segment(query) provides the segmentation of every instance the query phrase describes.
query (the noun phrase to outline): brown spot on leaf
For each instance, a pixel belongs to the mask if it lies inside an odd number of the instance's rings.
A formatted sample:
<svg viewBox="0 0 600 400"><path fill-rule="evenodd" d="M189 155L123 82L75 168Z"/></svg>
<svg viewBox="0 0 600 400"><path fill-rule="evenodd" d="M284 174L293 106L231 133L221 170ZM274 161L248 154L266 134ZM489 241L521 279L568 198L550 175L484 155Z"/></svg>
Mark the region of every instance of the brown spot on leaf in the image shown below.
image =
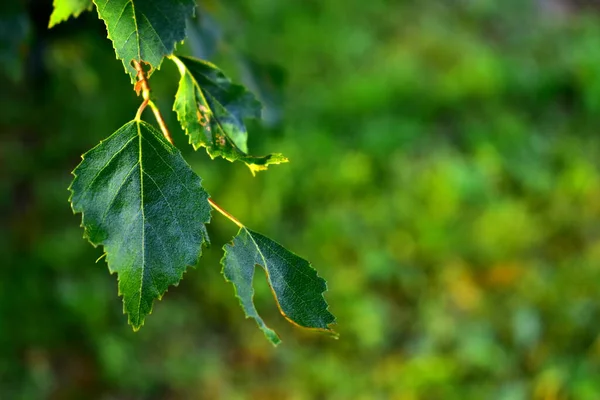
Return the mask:
<svg viewBox="0 0 600 400"><path fill-rule="evenodd" d="M207 127L208 130L210 130L208 127L210 120L210 113L208 109L204 105L200 104L199 106L198 104L197 117L198 121L203 127Z"/></svg>

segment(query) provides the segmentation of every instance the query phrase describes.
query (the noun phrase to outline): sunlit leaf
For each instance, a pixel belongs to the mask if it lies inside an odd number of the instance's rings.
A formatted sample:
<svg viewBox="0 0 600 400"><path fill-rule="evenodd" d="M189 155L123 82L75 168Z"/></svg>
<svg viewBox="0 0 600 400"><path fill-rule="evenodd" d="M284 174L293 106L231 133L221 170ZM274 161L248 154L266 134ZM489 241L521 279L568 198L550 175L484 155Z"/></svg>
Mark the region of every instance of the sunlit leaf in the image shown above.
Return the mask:
<svg viewBox="0 0 600 400"><path fill-rule="evenodd" d="M175 44L185 39L186 18L194 14L195 0L94 0L100 17L107 25L108 37L112 40L118 58L122 60L133 81L135 80L136 72L131 65L131 60L143 61L149 64L152 68L149 74L161 64L163 57L172 54L175 48Z"/></svg>
<svg viewBox="0 0 600 400"><path fill-rule="evenodd" d="M92 0L54 0L53 5L53 11L50 18L49 25L50 28L61 22L65 21L72 16L77 17L84 11L91 9L93 4Z"/></svg>
<svg viewBox="0 0 600 400"><path fill-rule="evenodd" d="M248 154L247 141L248 135L244 122L245 118L260 118L261 105L251 93L242 86L233 83L215 66L208 62L188 57L178 57L173 59L178 66L181 74L181 78L174 105L174 109L183 128L189 136L189 141L195 149L205 147L209 155L213 158L220 156L230 161L238 160L246 163L252 172L267 169L268 165L288 162L282 154L271 154L264 156L252 156Z"/></svg>

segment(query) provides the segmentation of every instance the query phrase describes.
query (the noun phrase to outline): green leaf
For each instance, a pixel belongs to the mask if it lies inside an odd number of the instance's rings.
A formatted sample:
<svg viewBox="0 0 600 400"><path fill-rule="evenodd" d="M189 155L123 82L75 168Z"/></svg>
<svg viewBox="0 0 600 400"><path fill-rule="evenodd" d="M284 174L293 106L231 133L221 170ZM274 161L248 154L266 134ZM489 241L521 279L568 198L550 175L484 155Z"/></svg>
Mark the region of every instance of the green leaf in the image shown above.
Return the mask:
<svg viewBox="0 0 600 400"><path fill-rule="evenodd" d="M74 212L81 212L85 236L95 246L103 244L110 272L118 274L119 294L123 296L124 309L135 331L143 325L145 316L151 313L154 299L160 299L170 285L177 285L187 267L195 265L199 259L202 245L209 241L205 226L210 221L210 207L207 194L201 186L201 179L194 173L176 148L172 145L152 126L142 121L131 121L84 155L81 163L73 172L75 177L70 187L72 194L70 199Z"/></svg>
<svg viewBox="0 0 600 400"><path fill-rule="evenodd" d="M144 61L152 67L148 75L161 64L163 57L172 54L175 48L175 44L185 39L186 18L193 15L195 6L195 0L94 0L100 17L106 22L108 37L112 40L118 58L123 61L126 71L130 73L133 82L135 82L136 72L131 64L131 60Z"/></svg>
<svg viewBox="0 0 600 400"><path fill-rule="evenodd" d="M222 260L224 278L233 284L241 305L247 316L255 319L258 325L268 339L274 344L278 344L280 340L276 333L266 325L258 314L253 302L254 291L252 285L255 266L260 265L265 270L269 284L272 290L281 313L292 323L302 327L323 330L334 333L328 326L335 322L335 317L327 310L328 306L322 294L327 288L325 280L319 277L308 261L299 257L272 240L254 231L241 227L233 242L224 246L225 255Z"/></svg>
<svg viewBox="0 0 600 400"><path fill-rule="evenodd" d="M51 15L48 28L51 28L61 22L65 21L72 16L77 18L83 11L90 10L93 4L91 0L54 0L53 5L53 11Z"/></svg>
<svg viewBox="0 0 600 400"><path fill-rule="evenodd" d="M266 156L254 156L248 155L247 142L247 132L244 122L244 118L260 118L261 106L254 96L241 85L234 84L214 65L205 61L188 57L172 57L180 69L181 77L173 108L176 112L182 127L189 136L189 141L196 150L201 147L205 147L212 158L219 156L231 161L241 160L249 167L252 173L267 169L268 165L283 163L288 161L282 154L270 154Z"/></svg>

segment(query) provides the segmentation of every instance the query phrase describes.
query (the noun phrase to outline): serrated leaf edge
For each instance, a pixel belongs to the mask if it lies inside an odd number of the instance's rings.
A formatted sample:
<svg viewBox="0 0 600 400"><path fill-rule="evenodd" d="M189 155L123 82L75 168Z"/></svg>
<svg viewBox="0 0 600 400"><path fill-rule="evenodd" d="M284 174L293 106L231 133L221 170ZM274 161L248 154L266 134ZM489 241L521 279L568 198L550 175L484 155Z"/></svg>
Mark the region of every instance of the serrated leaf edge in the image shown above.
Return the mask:
<svg viewBox="0 0 600 400"><path fill-rule="evenodd" d="M90 239L87 227L84 224L84 210L76 211L72 199L74 195L73 186L78 176L75 172L83 162L85 158L83 153L80 163L70 172L74 177L67 190L71 193L68 199L74 215L81 213L81 221L80 225L84 230L83 238L87 240L95 249L100 245L105 248L102 242L95 244ZM139 325L134 325L129 315L126 311L124 302L123 305L123 314L127 316L128 324L132 326L134 332L138 332L140 328L144 326L146 317L152 314L154 307L155 301L161 301L164 296L171 287L178 287L183 278L184 274L191 268L196 269L195 265L186 265L178 277L178 281L167 288L164 293L160 294L157 298L153 299L149 312L142 320ZM96 261L105 258L110 275L117 275L117 285L118 297L124 298L120 288L120 275L114 270L110 266L108 261L109 253L105 250L101 256ZM210 241L207 233L205 239L198 248L198 253L196 257L196 263L201 259L203 247L210 247ZM95 146L86 152L87 153L97 148L120 130L125 124L106 138L102 140ZM133 120L128 123L137 123L139 132L139 125L143 124L152 129L157 130L153 126L143 121ZM209 207L209 220L203 224L208 225L212 219L212 207ZM164 142L176 149L178 149L166 141ZM211 198L209 194L207 201ZM156 135L158 136L162 138L162 135ZM202 177L199 177L201 182Z"/></svg>
<svg viewBox="0 0 600 400"><path fill-rule="evenodd" d="M72 13L65 17L57 20L54 20L54 16L56 12L56 6L57 0L53 0L53 11L50 17L49 23L48 24L48 28L51 28L55 26L72 18L76 19L80 15L84 12L87 11L91 11L91 10L94 5L93 1L86 7L76 12Z"/></svg>
<svg viewBox="0 0 600 400"><path fill-rule="evenodd" d="M272 153L265 156L253 156L245 153L237 147L227 135L224 135L224 139L231 143L234 150L239 154L239 158L231 159L226 157L222 154L213 154L207 144L194 144L188 127L184 126L184 122L183 118L175 107L179 93L178 89L172 110L176 113L180 125L188 137L188 142L196 151L202 147L204 147L211 160L220 157L230 162L240 161L247 165L253 176L259 171L267 170L269 165L276 165L289 162L289 159L280 153ZM176 56L168 56L177 66L181 76L178 87L188 74L193 83L194 89L198 91L204 102L208 104L199 84L193 75L189 71L183 62ZM205 60L191 57L187 57L198 62L203 63L213 68L219 69L217 66ZM249 159L265 160L264 164L260 164L248 162Z"/></svg>
<svg viewBox="0 0 600 400"><path fill-rule="evenodd" d="M339 334L332 329L331 326L336 324L336 318L329 310L330 306L326 300L324 295L328 290L327 281L320 276L317 270L313 267L311 262L305 259L303 260L307 261L309 267L315 271L317 277L323 281L325 285L325 289L321 292L321 296L327 306L325 310L333 317L333 321L327 324L328 329L303 326L292 320L282 309L276 294L272 286L270 277L267 266L267 262L258 245L252 236L252 232L247 227L242 226L230 242L226 243L223 247L224 254L220 262L222 266L221 272L226 282L230 283L233 285L236 297L239 299L241 305L241 298L238 294L236 285L230 280L226 276L224 272L225 268L225 260L227 256L227 246L234 247L234 240L239 235L242 230L246 231L260 255L265 265L260 267L265 273L268 285L274 298L275 302L280 313L288 322L297 327L306 330L316 331L326 333L337 339L339 338ZM265 323L265 326L279 338L275 331L270 328ZM289 252L299 258L303 258L286 248L285 249ZM246 319L250 318L255 319L254 317L247 315L242 305ZM275 347L281 342L276 343L272 342ZM254 291L251 298L253 301L254 295ZM260 264L255 264L255 268Z"/></svg>
<svg viewBox="0 0 600 400"><path fill-rule="evenodd" d="M136 74L135 69L128 69L125 60L120 58L115 47L115 42L111 36L111 32L109 29L108 23L101 17L97 0L92 0L97 12L99 19L103 21L106 27L107 37L110 41L115 52L116 59L121 61L123 65L125 73L130 76L132 85L136 83ZM183 43L187 37L187 23L184 27L184 39L175 42L173 46L173 50L168 54L162 56L160 62L156 66L142 59L140 52L139 35L136 34L136 39L138 43L138 57L136 61L150 65L150 70L146 72L146 77L149 78L155 70L159 70L165 57L169 57L173 55L176 50L178 43ZM137 21L134 11L133 17L137 30ZM192 16L192 18L195 14L196 6L194 6ZM133 9L134 7L133 0L128 0L132 5ZM134 58L127 63L130 65Z"/></svg>

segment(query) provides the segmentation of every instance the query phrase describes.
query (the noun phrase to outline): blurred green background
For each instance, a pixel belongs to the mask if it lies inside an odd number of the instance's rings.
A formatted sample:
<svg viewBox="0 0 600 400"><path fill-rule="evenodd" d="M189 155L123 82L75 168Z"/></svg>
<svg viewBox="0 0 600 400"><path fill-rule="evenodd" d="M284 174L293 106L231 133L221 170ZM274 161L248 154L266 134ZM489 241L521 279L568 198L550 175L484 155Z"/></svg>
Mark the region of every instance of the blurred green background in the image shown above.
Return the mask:
<svg viewBox="0 0 600 400"><path fill-rule="evenodd" d="M94 262L103 252L83 241L79 215L73 215L67 200L71 172L85 152L133 117L139 102L94 10L47 31L51 1L9 1L0 7L0 399L478 399L509 400L600 399L600 9L597 1L551 0L291 1L271 0L203 1L200 17L189 25L190 39L180 51L212 59L230 75L252 87L266 103L264 123L250 122L250 148L254 153L283 152L292 161L252 177L246 166L210 159L203 150L193 153L171 110L179 74L168 60L149 82L176 141L214 199L247 224L310 260L330 285L326 297L338 321L339 340L290 326L279 314L262 274L257 277L256 304L268 323L280 333L284 344L273 349L252 320L246 320L230 285L220 275L221 246L235 234L235 227L215 212L209 228L213 245L177 288L172 287L137 334L127 325L115 281L104 261Z"/></svg>

